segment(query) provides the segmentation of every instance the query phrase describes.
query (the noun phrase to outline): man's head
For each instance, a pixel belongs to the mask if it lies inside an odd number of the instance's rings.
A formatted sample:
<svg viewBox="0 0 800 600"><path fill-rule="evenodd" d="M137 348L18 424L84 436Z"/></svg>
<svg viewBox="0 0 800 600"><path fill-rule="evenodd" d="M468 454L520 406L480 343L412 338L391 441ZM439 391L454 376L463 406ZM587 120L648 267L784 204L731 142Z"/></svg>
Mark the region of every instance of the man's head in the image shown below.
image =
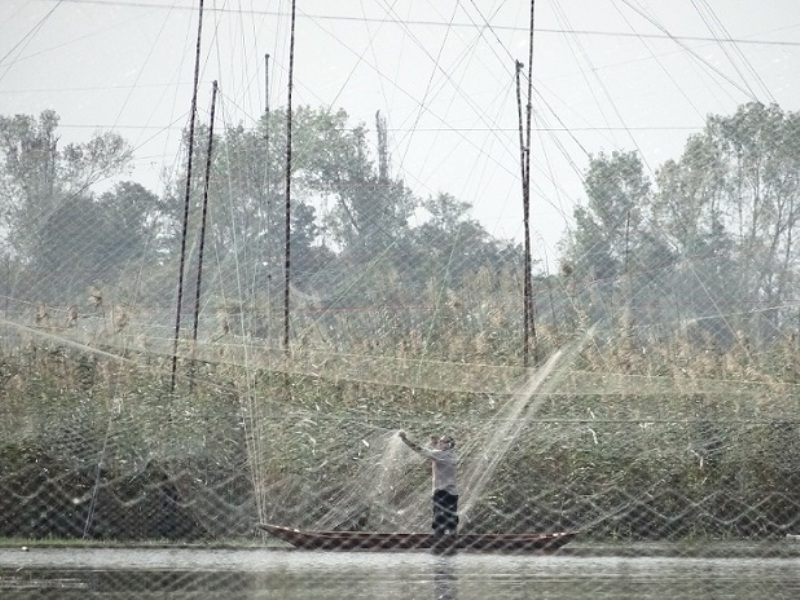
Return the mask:
<svg viewBox="0 0 800 600"><path fill-rule="evenodd" d="M453 437L449 435L441 435L438 439L438 445L440 448L449 450L455 447L455 441Z"/></svg>

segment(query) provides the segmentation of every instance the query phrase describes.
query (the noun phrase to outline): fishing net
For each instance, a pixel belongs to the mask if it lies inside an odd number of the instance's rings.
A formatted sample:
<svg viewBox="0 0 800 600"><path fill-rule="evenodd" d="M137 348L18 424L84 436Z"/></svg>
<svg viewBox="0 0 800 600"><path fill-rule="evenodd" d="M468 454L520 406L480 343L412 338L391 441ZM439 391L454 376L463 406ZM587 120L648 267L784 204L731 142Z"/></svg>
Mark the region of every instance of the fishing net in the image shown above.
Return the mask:
<svg viewBox="0 0 800 600"><path fill-rule="evenodd" d="M797 304L797 115L752 102L730 118L709 117L705 130L688 141L683 156L650 172L637 152L591 155L579 182L587 201L575 210L557 271L535 244L528 308L523 243L495 237L458 198L403 181L431 168L430 148L402 147L403 175L392 174L386 118L376 114L375 132L327 106L263 111L245 92L222 81L214 136L210 111L200 107L194 141L185 136L157 192L124 179L131 148L113 133L74 145L60 143L56 113L0 119L0 540L0 591L20 597L81 598L100 588L111 597L430 597L527 597L522 583L535 582L542 597L703 597L797 591L793 561L788 575L767 559L800 555L800 351L800 315ZM459 92L442 100L438 80L413 95L409 131L432 132L458 166L498 162L506 187L468 168L463 194L491 204L518 193L518 129L510 105L514 74L489 70L501 94L492 109L477 109L473 120L486 135L479 145L445 118L455 101L475 105L449 74L443 80ZM458 530L434 532L431 459L403 442L403 431L413 445L452 435L457 463ZM557 197L575 195L560 188L553 170L579 171L562 142L547 139L546 165ZM288 114L293 117L293 168L285 178ZM43 546L68 546L61 554L31 551ZM257 77L246 72L241 86L249 91ZM346 551L371 552L369 559L352 559ZM704 568L680 560L702 557ZM196 170L188 176L190 144ZM197 550L176 559L176 548Z"/></svg>
<svg viewBox="0 0 800 600"><path fill-rule="evenodd" d="M430 533L431 469L429 462L405 446L397 435L403 429L417 442L445 432L457 440L460 534L581 533L586 539L671 540L712 538L781 539L796 529L796 384L781 375L797 361L794 347L774 341L746 353L694 346L683 332L648 341L657 325L616 330L601 321L540 341L541 362L529 368L414 358L415 353L347 353L309 340L286 353L278 343L239 336L180 343L175 390L171 390L170 340L154 337L154 318L130 319L122 331L112 331L113 316L85 318L70 327L3 321L3 439L3 534L15 537L60 537L105 540L262 540L261 523L313 531L376 533ZM461 304L435 316L470 323L476 308ZM380 308L359 311L357 320L381 324ZM423 319L403 323L411 329L430 325ZM542 323L540 331L556 332L556 323Z"/></svg>
<svg viewBox="0 0 800 600"><path fill-rule="evenodd" d="M195 549L233 548L232 554L161 573L171 555L124 555L125 577L85 576L103 568L103 557L73 558L72 569L26 568L36 590L64 599L96 588L137 594L202 590L204 594L318 593L322 582L332 595L374 593L340 575L352 571L352 564L261 562L242 550L275 552L295 548L339 554L412 550L445 555L557 556L576 559L610 556L665 558L791 556L798 523L797 353L794 338L748 339L741 330L699 328L674 321L631 317L564 308L590 304L603 291L591 286L577 294L561 286L562 304L542 280L535 285L538 330L530 367L520 366L521 303L494 293L414 311L375 305L331 315L322 310L297 311L290 325L305 333L285 350L278 325L262 337L218 328L216 314L196 340L181 336L174 373L168 319L139 306L119 327L119 312L100 314L89 305L74 323L62 326L59 311L48 307L50 324L22 304L11 303L2 325L0 429L0 534L10 540L80 541L118 548L188 545ZM449 434L456 440L459 528L455 537L431 535L431 464L401 442L399 431L423 445L431 435ZM412 564L383 564L390 585L433 576L437 597L470 590L470 578L497 568L470 563ZM547 570L533 574L529 562L514 566L555 593L564 593ZM605 589L592 569L574 574L593 595ZM759 312L745 313L755 331L772 331ZM4 578L8 586L23 586L18 574ZM428 334L443 322L452 335ZM609 585L609 597L618 597L619 586ZM496 360L504 348L514 360ZM712 569L710 588L720 589Z"/></svg>

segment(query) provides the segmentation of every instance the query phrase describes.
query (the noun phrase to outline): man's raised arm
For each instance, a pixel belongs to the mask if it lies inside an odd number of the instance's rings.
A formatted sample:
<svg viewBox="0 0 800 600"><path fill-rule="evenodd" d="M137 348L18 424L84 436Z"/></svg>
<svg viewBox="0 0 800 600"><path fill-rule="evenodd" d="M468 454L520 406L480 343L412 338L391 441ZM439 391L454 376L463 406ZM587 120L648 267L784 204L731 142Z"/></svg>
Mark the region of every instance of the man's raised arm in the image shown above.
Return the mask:
<svg viewBox="0 0 800 600"><path fill-rule="evenodd" d="M423 447L409 439L405 431L400 431L398 435L403 442L410 448L419 454L427 458L433 458L431 449ZM436 436L431 436L431 444L435 444Z"/></svg>

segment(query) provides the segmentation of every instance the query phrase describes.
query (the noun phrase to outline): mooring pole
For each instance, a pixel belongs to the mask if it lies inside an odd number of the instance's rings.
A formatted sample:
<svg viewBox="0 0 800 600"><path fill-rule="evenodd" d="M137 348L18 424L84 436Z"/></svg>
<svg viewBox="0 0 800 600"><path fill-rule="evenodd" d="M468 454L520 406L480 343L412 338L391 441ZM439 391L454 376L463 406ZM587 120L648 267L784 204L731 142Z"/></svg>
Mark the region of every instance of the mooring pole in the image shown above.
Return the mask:
<svg viewBox="0 0 800 600"><path fill-rule="evenodd" d="M209 140L208 140L205 175L199 250L195 300L193 331L193 342L197 342L201 294L202 273L204 254L204 247L206 232L210 176L212 165L212 158L214 127L215 108L218 89L217 81L215 80L212 85L212 97L210 113Z"/></svg>
<svg viewBox="0 0 800 600"><path fill-rule="evenodd" d="M526 335L524 357L525 367L529 365L529 346L533 344L534 363L538 362L538 346L536 336L535 318L532 294L532 269L530 223L530 173L531 139L532 99L532 73L533 51L534 19L535 0L531 0L529 39L528 72L526 140L525 162L524 207L525 262L525 323Z"/></svg>
<svg viewBox="0 0 800 600"><path fill-rule="evenodd" d="M523 366L527 368L529 364L529 308L528 295L529 291L527 274L528 256L529 249L527 244L528 224L528 181L526 159L527 152L525 144L520 80L523 64L518 59L515 63L516 93L518 113L518 124L520 148L520 161L523 207L523 218L525 225L526 246L525 244L523 291Z"/></svg>
<svg viewBox="0 0 800 600"><path fill-rule="evenodd" d="M265 113L268 117L270 113L269 95L270 91L269 80L269 62L270 56L267 52L265 55Z"/></svg>
<svg viewBox="0 0 800 600"><path fill-rule="evenodd" d="M271 200L270 196L271 186L270 161L270 106L269 97L270 93L269 76L269 62L270 56L267 52L265 56L265 124L264 139L265 143L264 174L264 193L266 240L265 262L267 271L266 276L266 286L267 296L266 308L267 312L266 319L268 330L268 337L271 338L273 334L272 311L272 282L273 254L270 246L272 235L271 218L272 220Z"/></svg>
<svg viewBox="0 0 800 600"><path fill-rule="evenodd" d="M199 0L199 12L194 75L193 91L190 114L189 143L182 229L176 316L172 362L170 391L174 393L176 380L177 362L177 356L180 331L186 248L190 199L194 137L199 79L200 60L203 14L203 0Z"/></svg>
<svg viewBox="0 0 800 600"><path fill-rule="evenodd" d="M292 0L291 7L291 27L288 84L287 129L285 200L285 258L284 281L284 335L283 344L285 352L289 353L290 325L290 243L291 225L290 221L291 213L291 186L292 164L292 97L293 81L295 34L296 12L296 0Z"/></svg>

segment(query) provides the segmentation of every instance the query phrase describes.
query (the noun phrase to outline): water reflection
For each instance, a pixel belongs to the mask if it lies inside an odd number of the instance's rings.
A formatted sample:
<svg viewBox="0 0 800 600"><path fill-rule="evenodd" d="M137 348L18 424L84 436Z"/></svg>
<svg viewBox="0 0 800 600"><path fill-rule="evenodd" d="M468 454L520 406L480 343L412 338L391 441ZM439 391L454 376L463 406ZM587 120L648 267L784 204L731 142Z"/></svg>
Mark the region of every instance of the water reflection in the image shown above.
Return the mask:
<svg viewBox="0 0 800 600"><path fill-rule="evenodd" d="M708 598L729 598L800 597L800 558L747 559L543 556L524 557L459 554L452 556L436 556L426 553L357 553L172 550L32 550L25 553L0 550L0 599L5 600L72 600L91 598L103 600L258 600L275 597L284 600L330 600L351 599L414 600L433 597L437 600L470 600L477 599L514 600L531 597L531 591L550 600L632 600L646 597L655 600L704 600Z"/></svg>
<svg viewBox="0 0 800 600"><path fill-rule="evenodd" d="M104 570L22 569L13 570L0 569L0 599L5 600L76 600L88 597L119 600L137 600L159 598L203 600L259 600L270 597L288 600L313 598L322 600L348 598L427 598L432 590L434 600L457 600L457 570L455 560L449 557L434 557L426 570L407 569L408 565L400 565L397 571L370 568L366 569L355 560L348 568L343 564L333 569L299 571L292 568L266 568L263 573L215 571Z"/></svg>
<svg viewBox="0 0 800 600"><path fill-rule="evenodd" d="M437 558L434 563L435 568L433 577L434 587L434 600L456 600L457 596L457 577L454 562L451 557L442 556Z"/></svg>
<svg viewBox="0 0 800 600"><path fill-rule="evenodd" d="M45 570L33 569L21 569L10 571L0 569L0 597L4 600L76 600L90 597L138 600L144 598L198 598L204 600L223 598L227 600L246 600L251 598L254 576L247 574L183 571L98 571L84 570L72 571L52 569Z"/></svg>

